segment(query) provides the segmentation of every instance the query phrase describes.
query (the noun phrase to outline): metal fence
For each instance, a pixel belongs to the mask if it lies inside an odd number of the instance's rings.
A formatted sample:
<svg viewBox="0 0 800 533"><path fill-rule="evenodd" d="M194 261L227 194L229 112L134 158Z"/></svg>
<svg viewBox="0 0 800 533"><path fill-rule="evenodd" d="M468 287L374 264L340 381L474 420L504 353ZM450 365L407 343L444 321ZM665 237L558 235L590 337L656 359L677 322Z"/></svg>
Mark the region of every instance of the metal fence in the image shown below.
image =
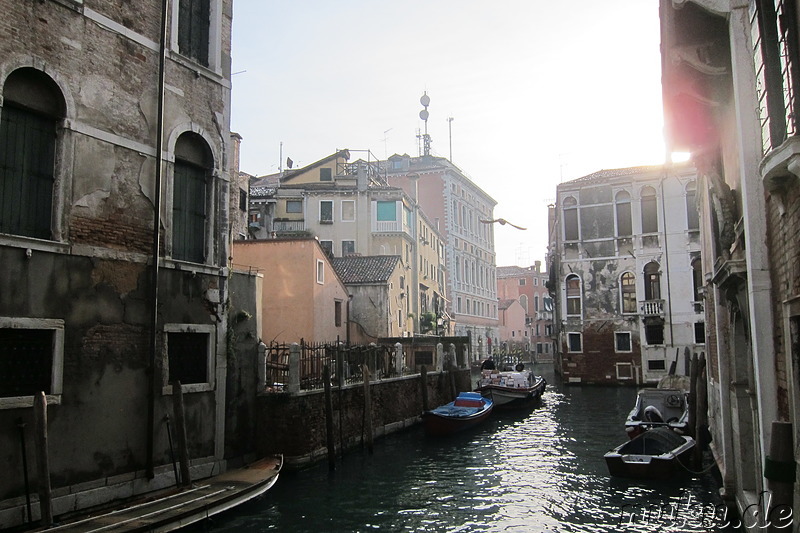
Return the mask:
<svg viewBox="0 0 800 533"><path fill-rule="evenodd" d="M373 379L390 377L402 375L402 362L399 366L393 347L373 344L367 345L351 345L339 342L325 343L309 343L302 341L298 344L290 344L273 342L264 350L264 387L267 392L290 392L294 390L319 390L325 387L323 377L325 367L329 367L332 385L359 383L363 382L362 365L367 365Z"/></svg>

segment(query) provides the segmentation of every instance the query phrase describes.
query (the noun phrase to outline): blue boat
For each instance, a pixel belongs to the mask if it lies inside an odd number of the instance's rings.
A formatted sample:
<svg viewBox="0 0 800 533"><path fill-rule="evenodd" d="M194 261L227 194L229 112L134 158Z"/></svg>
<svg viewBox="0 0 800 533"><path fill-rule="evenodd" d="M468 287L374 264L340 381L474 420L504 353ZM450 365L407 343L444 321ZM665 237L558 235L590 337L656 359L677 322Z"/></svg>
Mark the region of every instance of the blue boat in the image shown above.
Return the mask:
<svg viewBox="0 0 800 533"><path fill-rule="evenodd" d="M461 392L454 401L423 413L422 417L423 427L427 435L442 436L462 431L475 426L486 420L491 413L494 403L490 398L486 398L475 392Z"/></svg>

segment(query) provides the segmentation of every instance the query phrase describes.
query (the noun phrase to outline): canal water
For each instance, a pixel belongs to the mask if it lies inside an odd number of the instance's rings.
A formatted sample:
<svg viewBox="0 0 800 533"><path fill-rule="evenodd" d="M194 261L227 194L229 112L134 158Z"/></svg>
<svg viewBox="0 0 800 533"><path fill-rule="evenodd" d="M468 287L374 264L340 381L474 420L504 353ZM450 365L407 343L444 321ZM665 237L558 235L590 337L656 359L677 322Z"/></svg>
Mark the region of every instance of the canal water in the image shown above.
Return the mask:
<svg viewBox="0 0 800 533"><path fill-rule="evenodd" d="M196 527L197 532L359 532L370 531L425 532L436 531L459 532L486 531L523 532L691 532L734 531L735 517L726 516L713 474L690 475L668 482L645 482L609 477L602 454L626 440L623 423L637 395L634 388L561 386L550 365L537 365L534 372L545 375L549 384L541 405L531 411L493 416L485 425L449 438L427 438L419 426L376 441L373 455L357 450L343 456L332 473L325 462L297 472L284 472L268 494Z"/></svg>

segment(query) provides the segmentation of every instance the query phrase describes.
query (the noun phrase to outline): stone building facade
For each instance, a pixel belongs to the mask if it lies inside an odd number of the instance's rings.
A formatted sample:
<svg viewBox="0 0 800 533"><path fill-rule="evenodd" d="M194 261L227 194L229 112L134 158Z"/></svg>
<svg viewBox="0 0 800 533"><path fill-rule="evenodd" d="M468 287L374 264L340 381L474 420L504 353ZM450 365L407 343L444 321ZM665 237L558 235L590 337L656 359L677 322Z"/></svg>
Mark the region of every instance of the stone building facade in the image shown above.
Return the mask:
<svg viewBox="0 0 800 533"><path fill-rule="evenodd" d="M600 171L558 186L551 249L552 288L556 298L556 369L569 383L654 384L667 373L674 361L679 373L688 374L685 356L704 349L705 340L700 271L700 233L696 205L696 171L689 165L676 166L640 167Z"/></svg>
<svg viewBox="0 0 800 533"><path fill-rule="evenodd" d="M447 314L453 323L454 335L470 337L472 355L480 359L487 354L489 340L498 338L497 280L493 225L481 222L493 220L493 211L496 201L471 180L460 169L445 158L428 155L417 157L394 154L383 165L389 184L403 189L413 198L417 198L420 206L435 230L441 234L444 255L446 259Z"/></svg>
<svg viewBox="0 0 800 533"><path fill-rule="evenodd" d="M24 522L25 487L20 444L21 435L32 458L32 407L34 395L44 391L49 405L50 476L56 514L173 484L165 415L170 412L170 380L180 380L185 393L191 458L197 476L226 468L225 448L228 270L230 74L231 0L197 0L195 11L178 2L105 0L47 0L39 2L1 1L0 38L0 260L7 272L0 281L0 456L0 529ZM25 424L22 436L16 429L18 420Z"/></svg>
<svg viewBox="0 0 800 533"><path fill-rule="evenodd" d="M531 267L507 266L497 267L498 298L517 298L525 311L525 324L524 339L519 340L522 350L529 355L535 361L546 362L552 361L554 351L553 332L554 303L547 287L549 272L542 271L540 261L536 261Z"/></svg>
<svg viewBox="0 0 800 533"><path fill-rule="evenodd" d="M777 518L771 510L788 506L794 522L777 526L796 531L800 497L795 475L800 433L800 247L798 242L800 186L798 122L800 103L797 91L800 74L800 37L797 0L757 1L661 0L662 72L666 134L670 151L690 152L698 173L697 195L703 239L702 269L706 304L708 416L712 450L723 479L723 496L741 511L757 509L761 517ZM750 531L764 530L764 521L751 521ZM770 509L762 495L769 494Z"/></svg>

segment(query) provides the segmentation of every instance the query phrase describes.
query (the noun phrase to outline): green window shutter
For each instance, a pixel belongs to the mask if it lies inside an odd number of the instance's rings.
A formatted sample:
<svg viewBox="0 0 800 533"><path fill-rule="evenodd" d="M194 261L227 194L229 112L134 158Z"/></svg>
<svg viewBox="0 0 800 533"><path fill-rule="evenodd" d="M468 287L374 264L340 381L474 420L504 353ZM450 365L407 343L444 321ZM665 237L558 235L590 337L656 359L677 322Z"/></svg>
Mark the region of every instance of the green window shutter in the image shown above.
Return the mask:
<svg viewBox="0 0 800 533"><path fill-rule="evenodd" d="M201 263L205 261L205 240L207 191L206 174L204 170L195 166L177 161L175 165L173 204L173 257L177 259Z"/></svg>
<svg viewBox="0 0 800 533"><path fill-rule="evenodd" d="M396 221L396 201L377 201L377 221Z"/></svg>
<svg viewBox="0 0 800 533"><path fill-rule="evenodd" d="M51 220L54 174L54 158L56 137L54 121L36 114L9 106L2 108L2 117L0 121L0 232L45 239L51 238Z"/></svg>

